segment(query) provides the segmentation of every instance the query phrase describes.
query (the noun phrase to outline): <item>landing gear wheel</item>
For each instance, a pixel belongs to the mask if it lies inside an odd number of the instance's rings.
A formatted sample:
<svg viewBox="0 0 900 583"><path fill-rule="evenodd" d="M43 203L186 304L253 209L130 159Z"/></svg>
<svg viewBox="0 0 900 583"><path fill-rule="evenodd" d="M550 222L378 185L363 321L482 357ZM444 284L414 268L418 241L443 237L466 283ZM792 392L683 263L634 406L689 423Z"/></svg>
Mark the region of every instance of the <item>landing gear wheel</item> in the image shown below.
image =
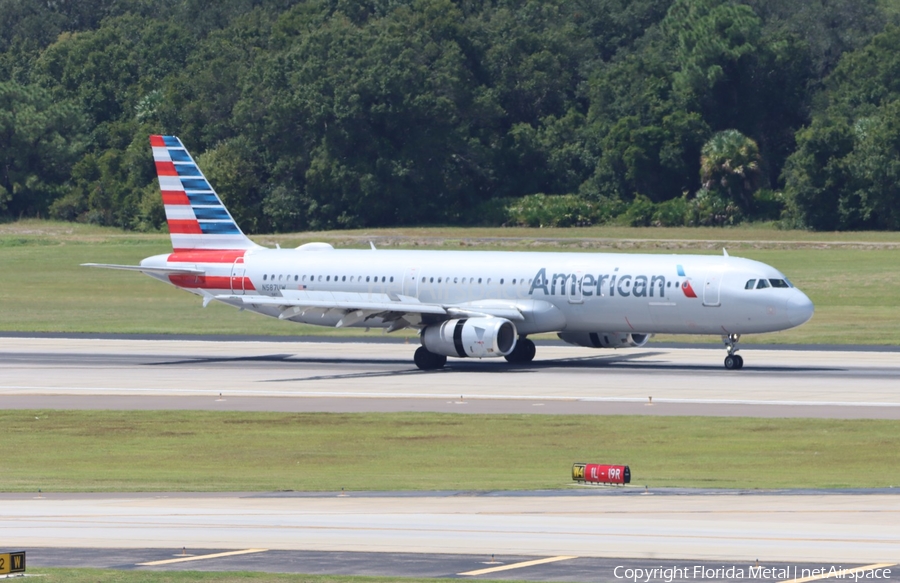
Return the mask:
<svg viewBox="0 0 900 583"><path fill-rule="evenodd" d="M509 363L518 364L531 362L534 358L536 353L536 348L534 342L522 336L517 342L512 352L504 357Z"/></svg>
<svg viewBox="0 0 900 583"><path fill-rule="evenodd" d="M740 338L740 334L730 334L721 337L724 343L728 354L725 359L724 364L725 368L729 370L739 370L743 368L743 358L735 353L738 351L737 344Z"/></svg>
<svg viewBox="0 0 900 583"><path fill-rule="evenodd" d="M434 370L442 368L445 366L447 360L447 356L432 353L423 346L415 350L414 361L417 367L421 370Z"/></svg>

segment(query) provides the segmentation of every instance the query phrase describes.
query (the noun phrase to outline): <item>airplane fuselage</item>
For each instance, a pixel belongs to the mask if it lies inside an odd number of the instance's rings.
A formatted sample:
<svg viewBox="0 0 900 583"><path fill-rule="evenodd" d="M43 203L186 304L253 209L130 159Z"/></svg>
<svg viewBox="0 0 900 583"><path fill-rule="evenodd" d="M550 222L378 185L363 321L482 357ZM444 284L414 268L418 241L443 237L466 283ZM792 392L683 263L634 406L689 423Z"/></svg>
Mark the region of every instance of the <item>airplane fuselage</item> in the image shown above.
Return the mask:
<svg viewBox="0 0 900 583"><path fill-rule="evenodd" d="M550 332L597 332L695 334L763 333L787 329L803 323L812 315L811 302L776 269L754 260L725 256L576 253L387 250L335 250L324 244L305 249L252 249L213 257L209 252L161 255L146 259L141 265L202 267L206 275L158 275L154 276L197 294L250 294L279 297L287 290L342 292L410 297L424 303L475 308L491 305L521 307L527 319L515 323L519 334ZM338 311L309 311L285 318L280 308L262 305L241 306L266 315L311 324L334 326L344 317ZM369 327L382 325L377 316L347 325ZM787 286L756 289L758 280L786 282Z"/></svg>

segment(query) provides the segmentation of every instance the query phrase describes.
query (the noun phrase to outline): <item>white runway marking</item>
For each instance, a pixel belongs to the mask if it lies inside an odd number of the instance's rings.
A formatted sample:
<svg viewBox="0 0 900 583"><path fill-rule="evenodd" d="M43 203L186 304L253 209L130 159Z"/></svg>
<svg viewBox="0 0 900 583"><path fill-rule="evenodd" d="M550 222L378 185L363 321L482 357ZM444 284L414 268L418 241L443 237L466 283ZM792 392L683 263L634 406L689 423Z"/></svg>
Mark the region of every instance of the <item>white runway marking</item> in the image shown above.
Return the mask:
<svg viewBox="0 0 900 583"><path fill-rule="evenodd" d="M243 550L233 551L194 556L139 563L138 566L156 566L211 559L233 556L266 552L269 549L247 549Z"/></svg>
<svg viewBox="0 0 900 583"><path fill-rule="evenodd" d="M475 576L487 574L539 565L578 558L575 556L557 556L547 558L521 562L512 564L459 573L456 575L463 576Z"/></svg>

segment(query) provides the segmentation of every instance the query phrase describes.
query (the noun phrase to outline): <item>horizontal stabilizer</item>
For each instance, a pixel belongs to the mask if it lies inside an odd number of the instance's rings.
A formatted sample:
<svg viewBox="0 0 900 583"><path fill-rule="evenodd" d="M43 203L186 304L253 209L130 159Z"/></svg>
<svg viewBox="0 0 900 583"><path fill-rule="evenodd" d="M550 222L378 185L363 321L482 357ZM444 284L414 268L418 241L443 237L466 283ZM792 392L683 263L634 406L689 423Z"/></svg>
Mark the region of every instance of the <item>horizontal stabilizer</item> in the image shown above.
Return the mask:
<svg viewBox="0 0 900 583"><path fill-rule="evenodd" d="M206 272L201 269L182 267L162 267L140 266L109 264L85 263L80 266L133 271L137 271L145 273L152 273L164 275L202 275Z"/></svg>

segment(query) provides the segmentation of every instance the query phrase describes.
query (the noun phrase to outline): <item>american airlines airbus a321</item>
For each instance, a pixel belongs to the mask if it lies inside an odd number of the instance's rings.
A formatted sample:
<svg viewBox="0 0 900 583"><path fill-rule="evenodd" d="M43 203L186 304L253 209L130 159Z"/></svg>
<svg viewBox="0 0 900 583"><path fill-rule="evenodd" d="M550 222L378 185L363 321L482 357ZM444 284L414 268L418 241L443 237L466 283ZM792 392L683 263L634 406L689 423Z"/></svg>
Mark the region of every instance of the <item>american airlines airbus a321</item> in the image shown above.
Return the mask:
<svg viewBox="0 0 900 583"><path fill-rule="evenodd" d="M421 343L413 358L421 370L440 369L449 357L504 358L511 363L529 363L535 356L535 345L528 335L555 332L565 342L591 348L642 347L654 333L721 335L727 350L724 367L738 371L744 365L736 347L741 334L773 332L799 326L813 317L813 303L779 271L761 262L727 256L578 253L378 250L337 250L327 243L308 243L293 249L268 249L251 242L237 225L178 137L152 135L150 139L174 252L144 259L139 266L91 264L87 266L139 271L202 297L204 306L213 300L287 321L335 327L380 327L389 332L410 328L418 329Z"/></svg>

